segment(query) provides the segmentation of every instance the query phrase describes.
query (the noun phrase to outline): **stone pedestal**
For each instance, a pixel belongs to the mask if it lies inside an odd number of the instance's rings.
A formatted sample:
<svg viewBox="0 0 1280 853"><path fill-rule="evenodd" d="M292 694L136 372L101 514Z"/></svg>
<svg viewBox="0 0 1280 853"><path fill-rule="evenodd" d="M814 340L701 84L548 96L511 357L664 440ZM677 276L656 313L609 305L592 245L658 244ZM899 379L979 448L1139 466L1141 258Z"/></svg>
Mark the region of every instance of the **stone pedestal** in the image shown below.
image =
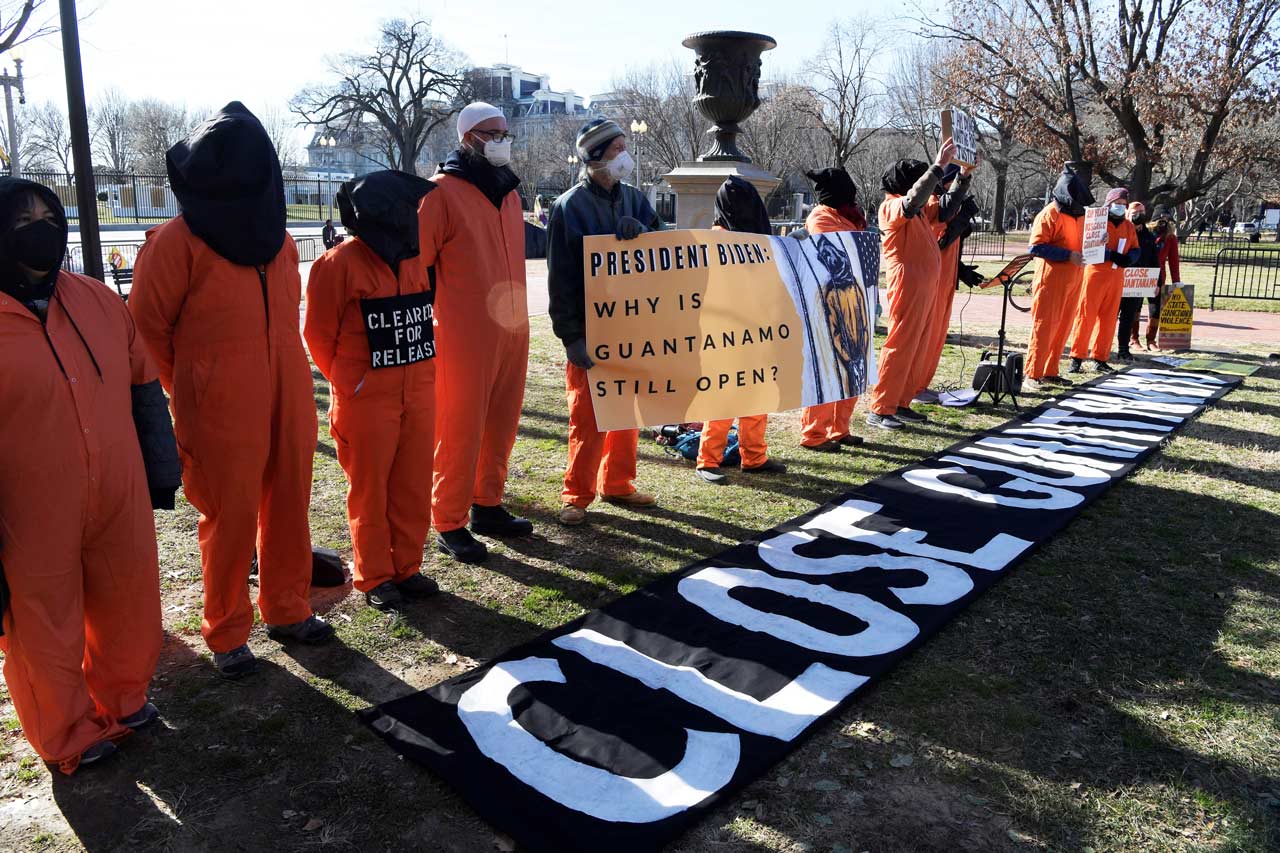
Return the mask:
<svg viewBox="0 0 1280 853"><path fill-rule="evenodd" d="M780 179L753 164L734 161L686 161L664 177L677 195L676 208L676 227L682 229L708 228L712 226L715 195L725 180L732 175L738 175L754 185L763 199L781 183Z"/></svg>

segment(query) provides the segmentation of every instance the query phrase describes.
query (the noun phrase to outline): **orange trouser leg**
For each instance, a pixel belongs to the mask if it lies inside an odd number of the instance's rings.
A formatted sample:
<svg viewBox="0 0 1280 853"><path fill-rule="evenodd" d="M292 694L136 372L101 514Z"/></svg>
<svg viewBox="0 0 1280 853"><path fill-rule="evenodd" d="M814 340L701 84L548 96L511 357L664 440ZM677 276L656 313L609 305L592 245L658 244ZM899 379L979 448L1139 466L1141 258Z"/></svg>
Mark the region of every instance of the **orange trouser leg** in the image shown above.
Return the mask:
<svg viewBox="0 0 1280 853"><path fill-rule="evenodd" d="M623 495L633 493L638 443L638 430L600 432L597 428L591 401L587 372L570 364L566 364L566 383L569 414L569 452L562 496L562 502L585 508L593 502L600 487L605 495Z"/></svg>
<svg viewBox="0 0 1280 853"><path fill-rule="evenodd" d="M733 423L732 419L708 421L704 423L700 439L698 458L696 464L697 469L717 468L721 466L727 443L728 433Z"/></svg>
<svg viewBox="0 0 1280 853"><path fill-rule="evenodd" d="M1031 307L1032 321L1032 330L1026 363L1027 375L1034 379L1059 375L1059 363L1066 340L1072 329L1081 293L1081 275L1077 274L1067 280L1060 276L1046 277L1034 288Z"/></svg>
<svg viewBox="0 0 1280 853"><path fill-rule="evenodd" d="M1106 362L1110 359L1112 341L1116 338L1118 322L1118 313L1123 290L1123 279L1111 277L1105 283L1100 296L1098 320L1091 346L1092 358L1099 362Z"/></svg>
<svg viewBox="0 0 1280 853"><path fill-rule="evenodd" d="M336 443L339 461L350 482L347 498L348 520L353 544L355 587L365 593L383 583L403 581L418 572L430 525L431 475L435 447L433 407L404 408L398 393L395 400L380 396L350 400L338 397L333 408L331 432Z"/></svg>
<svg viewBox="0 0 1280 853"><path fill-rule="evenodd" d="M931 328L935 281L912 283L909 276L905 281L886 290L888 306L888 333L881 352L878 382L872 392L870 407L873 412L883 415L893 415L899 407L909 405L914 393L911 382L927 331Z"/></svg>
<svg viewBox="0 0 1280 853"><path fill-rule="evenodd" d="M947 337L952 306L955 294L954 279L954 265L949 274L945 273L940 281L933 310L933 324L926 345L923 349L917 362L919 368L913 382L915 389L913 396L927 389L937 370ZM946 258L944 257L944 270L946 267Z"/></svg>
<svg viewBox="0 0 1280 853"><path fill-rule="evenodd" d="M1100 320L1100 314L1106 294L1105 277L1095 273L1091 275L1092 270L1085 275L1080 298L1077 308L1071 334L1071 357L1077 359L1090 358L1090 348Z"/></svg>
<svg viewBox="0 0 1280 853"><path fill-rule="evenodd" d="M467 526L472 504L495 506L501 503L511 452L515 441L523 400L528 354L528 329L521 331L498 331L495 336L468 334L441 335L441 355L436 366L436 448L432 505L436 530L446 532Z"/></svg>
<svg viewBox="0 0 1280 853"><path fill-rule="evenodd" d="M766 436L767 424L767 415L739 417L738 437L742 468L753 468L764 464L768 459Z"/></svg>
<svg viewBox="0 0 1280 853"><path fill-rule="evenodd" d="M802 446L812 447L850 435L850 420L858 399L857 397L832 403L821 404L803 408L801 416Z"/></svg>
<svg viewBox="0 0 1280 853"><path fill-rule="evenodd" d="M117 720L142 708L159 653L162 637L155 533L148 499L140 470L110 486L106 477L98 480L113 491L109 498L88 496L94 517L90 519L70 500L56 512L43 513L35 527L22 518L6 517L5 572L12 595L0 648L5 652L4 677L26 737L43 760L56 763L65 774L75 770L81 753L96 742L123 737L130 732Z"/></svg>

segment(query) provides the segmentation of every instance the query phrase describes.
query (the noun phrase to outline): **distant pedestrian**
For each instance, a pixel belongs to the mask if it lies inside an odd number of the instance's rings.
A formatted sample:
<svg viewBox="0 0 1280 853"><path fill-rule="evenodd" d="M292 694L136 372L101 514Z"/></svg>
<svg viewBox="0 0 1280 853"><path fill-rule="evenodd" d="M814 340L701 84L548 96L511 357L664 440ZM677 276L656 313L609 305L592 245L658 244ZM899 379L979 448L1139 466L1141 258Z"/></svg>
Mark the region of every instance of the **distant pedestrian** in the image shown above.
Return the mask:
<svg viewBox="0 0 1280 853"><path fill-rule="evenodd" d="M326 250L331 249L339 242L332 219L326 219L322 232L322 241Z"/></svg>

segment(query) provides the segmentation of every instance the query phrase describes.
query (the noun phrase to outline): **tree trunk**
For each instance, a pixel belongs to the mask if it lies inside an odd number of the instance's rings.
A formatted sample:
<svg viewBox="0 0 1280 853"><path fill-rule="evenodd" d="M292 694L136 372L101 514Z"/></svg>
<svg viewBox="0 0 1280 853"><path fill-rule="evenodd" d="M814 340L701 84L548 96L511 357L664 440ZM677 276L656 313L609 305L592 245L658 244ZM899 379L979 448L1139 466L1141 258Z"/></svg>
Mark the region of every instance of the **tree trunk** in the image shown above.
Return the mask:
<svg viewBox="0 0 1280 853"><path fill-rule="evenodd" d="M1139 156L1135 161L1128 187L1130 200L1140 201L1146 204L1152 201L1149 197L1152 177L1154 170L1154 163L1146 157Z"/></svg>
<svg viewBox="0 0 1280 853"><path fill-rule="evenodd" d="M1008 166L1007 162L997 166L993 163L996 174L996 179L993 206L992 205L991 217L997 232L1002 234L1006 232L1005 217Z"/></svg>

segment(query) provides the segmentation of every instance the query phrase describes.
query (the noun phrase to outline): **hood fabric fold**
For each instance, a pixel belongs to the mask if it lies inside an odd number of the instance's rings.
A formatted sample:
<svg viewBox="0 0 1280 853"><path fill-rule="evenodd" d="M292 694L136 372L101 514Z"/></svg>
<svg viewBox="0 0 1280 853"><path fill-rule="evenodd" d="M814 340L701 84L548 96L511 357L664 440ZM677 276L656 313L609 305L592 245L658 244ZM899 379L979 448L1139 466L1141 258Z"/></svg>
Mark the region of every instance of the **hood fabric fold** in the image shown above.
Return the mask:
<svg viewBox="0 0 1280 853"><path fill-rule="evenodd" d="M913 159L901 159L889 167L882 175L882 189L888 194L898 196L905 195L925 173L929 168L929 164Z"/></svg>
<svg viewBox="0 0 1280 853"><path fill-rule="evenodd" d="M399 171L384 170L370 173L360 178L343 183L335 198L344 227L357 237L394 270L398 272L398 263L419 255L419 231L418 208L421 199L436 188L435 184L423 178Z"/></svg>
<svg viewBox="0 0 1280 853"><path fill-rule="evenodd" d="M42 280L33 283L28 281L25 274L20 271L12 250L12 239L15 221L27 206L29 196L39 197L54 213L61 231L64 256L68 230L65 210L57 194L44 185L23 178L2 177L0 181L0 290L27 305L34 301L46 301L51 298L60 269L60 265L49 272Z"/></svg>
<svg viewBox="0 0 1280 853"><path fill-rule="evenodd" d="M766 207L758 192L752 184L738 176L730 176L720 187L715 197L713 223L718 224L731 231L770 235L772 231Z"/></svg>
<svg viewBox="0 0 1280 853"><path fill-rule="evenodd" d="M1074 217L1084 216L1085 207L1093 203L1095 199L1088 186L1080 176L1074 172L1064 169L1053 189L1052 197L1061 211Z"/></svg>

